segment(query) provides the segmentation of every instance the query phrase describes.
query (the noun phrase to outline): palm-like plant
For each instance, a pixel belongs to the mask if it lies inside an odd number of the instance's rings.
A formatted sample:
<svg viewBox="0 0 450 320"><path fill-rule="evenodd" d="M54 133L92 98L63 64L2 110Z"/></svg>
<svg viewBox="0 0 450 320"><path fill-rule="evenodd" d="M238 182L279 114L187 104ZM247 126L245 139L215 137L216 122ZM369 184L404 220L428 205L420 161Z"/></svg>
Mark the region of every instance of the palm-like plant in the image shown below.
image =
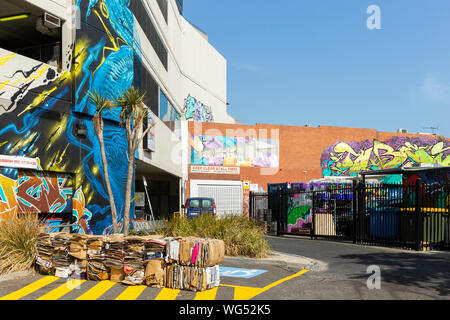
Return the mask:
<svg viewBox="0 0 450 320"><path fill-rule="evenodd" d="M120 117L120 124L126 128L128 144L128 169L126 189L124 213L124 226L123 233L128 236L129 228L131 201L131 194L135 160L135 152L145 136L147 135L155 123L149 124L142 134L143 122L148 113L148 109L144 103L146 94L133 86L118 95L114 102L116 106L121 108Z"/></svg>
<svg viewBox="0 0 450 320"><path fill-rule="evenodd" d="M110 110L114 107L114 103L105 96L101 94L96 91L88 93L89 101L97 106L96 112L93 117L94 130L99 140L105 181L110 203L113 229L114 233L119 233L117 217L117 212L115 204L113 192L112 191L109 177L107 159L104 144L103 129L104 131L104 123L102 115L102 112L106 110Z"/></svg>

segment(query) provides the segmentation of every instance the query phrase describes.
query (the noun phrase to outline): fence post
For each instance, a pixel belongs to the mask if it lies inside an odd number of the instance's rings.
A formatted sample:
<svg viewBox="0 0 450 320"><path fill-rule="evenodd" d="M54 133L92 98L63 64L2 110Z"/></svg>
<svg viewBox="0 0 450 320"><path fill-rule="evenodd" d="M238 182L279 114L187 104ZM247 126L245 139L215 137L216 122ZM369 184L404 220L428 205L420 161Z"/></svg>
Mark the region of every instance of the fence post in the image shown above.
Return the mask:
<svg viewBox="0 0 450 320"><path fill-rule="evenodd" d="M277 193L277 236L281 236L281 220L282 202L282 195L280 190L278 188Z"/></svg>
<svg viewBox="0 0 450 320"><path fill-rule="evenodd" d="M311 225L310 229L311 239L312 240L315 235L316 240L317 238L317 236L315 234L316 218L315 213L315 191L313 191L312 194L312 199L311 216Z"/></svg>
<svg viewBox="0 0 450 320"><path fill-rule="evenodd" d="M358 199L358 193L357 188L359 183L355 180L353 182L353 197L352 201L353 211L353 228L352 233L353 231L352 239L353 237L353 243L356 244L357 240L357 213L358 207L357 203Z"/></svg>
<svg viewBox="0 0 450 320"><path fill-rule="evenodd" d="M420 252L421 246L421 239L420 235L421 231L421 219L422 197L422 183L421 179L417 179L416 181L415 188L415 220L415 230L416 250Z"/></svg>

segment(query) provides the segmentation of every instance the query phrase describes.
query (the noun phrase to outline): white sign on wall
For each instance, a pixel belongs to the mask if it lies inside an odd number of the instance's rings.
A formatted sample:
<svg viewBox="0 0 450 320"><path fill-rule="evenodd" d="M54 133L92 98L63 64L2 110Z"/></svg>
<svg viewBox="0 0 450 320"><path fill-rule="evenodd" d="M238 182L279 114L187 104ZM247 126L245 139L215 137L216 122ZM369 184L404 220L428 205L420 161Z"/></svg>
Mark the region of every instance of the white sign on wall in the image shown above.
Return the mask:
<svg viewBox="0 0 450 320"><path fill-rule="evenodd" d="M215 166L209 166L191 165L191 173L205 173L226 174L240 174L240 168L238 167Z"/></svg>
<svg viewBox="0 0 450 320"><path fill-rule="evenodd" d="M29 169L38 169L37 159L35 158L29 158L25 157L15 156L0 155L0 167L20 168Z"/></svg>

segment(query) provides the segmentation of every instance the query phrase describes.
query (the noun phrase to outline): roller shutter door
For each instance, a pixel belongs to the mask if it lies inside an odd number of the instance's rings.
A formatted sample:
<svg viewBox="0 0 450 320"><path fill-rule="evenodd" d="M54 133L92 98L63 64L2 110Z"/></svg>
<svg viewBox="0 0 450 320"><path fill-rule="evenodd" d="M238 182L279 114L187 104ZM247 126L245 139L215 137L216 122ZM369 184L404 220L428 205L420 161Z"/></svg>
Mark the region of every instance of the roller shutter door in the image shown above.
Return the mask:
<svg viewBox="0 0 450 320"><path fill-rule="evenodd" d="M205 181L193 180L191 183L191 197L205 197L212 198L215 200L217 211L217 215L220 217L230 214L237 214L242 215L243 207L243 196L242 183L239 181Z"/></svg>

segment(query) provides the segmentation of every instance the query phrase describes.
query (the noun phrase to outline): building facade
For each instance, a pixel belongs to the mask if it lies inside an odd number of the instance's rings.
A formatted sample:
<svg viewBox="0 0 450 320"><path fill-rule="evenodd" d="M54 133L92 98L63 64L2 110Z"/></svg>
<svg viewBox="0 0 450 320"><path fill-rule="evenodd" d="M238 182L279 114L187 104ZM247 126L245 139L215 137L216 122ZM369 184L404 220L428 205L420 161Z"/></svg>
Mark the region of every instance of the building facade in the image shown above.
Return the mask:
<svg viewBox="0 0 450 320"><path fill-rule="evenodd" d="M365 129L325 126L309 127L259 124L253 125L203 123L189 123L189 158L184 168L188 176L186 183L187 196L215 197L219 214L235 213L248 215L250 191L267 191L267 183L286 183L307 182L325 177L330 181L336 181L341 177L353 177L362 171L414 166L420 164L450 167L450 140L444 137L429 134L419 134L382 132L372 129ZM385 182L398 182L394 176L386 178Z"/></svg>
<svg viewBox="0 0 450 320"><path fill-rule="evenodd" d="M111 218L98 139L95 134L92 119L97 107L88 100L88 93L96 91L113 98L121 91L134 85L147 93L146 104L151 111L145 125L157 122L136 153L135 179L134 190L137 194L148 190L151 202L132 202L132 215L150 207L157 218L165 218L172 212L180 210L183 190L183 172L181 156L185 150L183 141L187 141L187 121L234 123L234 119L227 114L226 60L208 41L207 35L183 18L183 0L0 0L0 132L0 220L23 212L34 212L66 222L71 221L82 225L75 231L97 234L111 233ZM104 137L110 178L119 217L123 219L124 198L128 163L126 131L119 125L118 108L103 114L105 120ZM145 191L144 179L148 187Z"/></svg>

